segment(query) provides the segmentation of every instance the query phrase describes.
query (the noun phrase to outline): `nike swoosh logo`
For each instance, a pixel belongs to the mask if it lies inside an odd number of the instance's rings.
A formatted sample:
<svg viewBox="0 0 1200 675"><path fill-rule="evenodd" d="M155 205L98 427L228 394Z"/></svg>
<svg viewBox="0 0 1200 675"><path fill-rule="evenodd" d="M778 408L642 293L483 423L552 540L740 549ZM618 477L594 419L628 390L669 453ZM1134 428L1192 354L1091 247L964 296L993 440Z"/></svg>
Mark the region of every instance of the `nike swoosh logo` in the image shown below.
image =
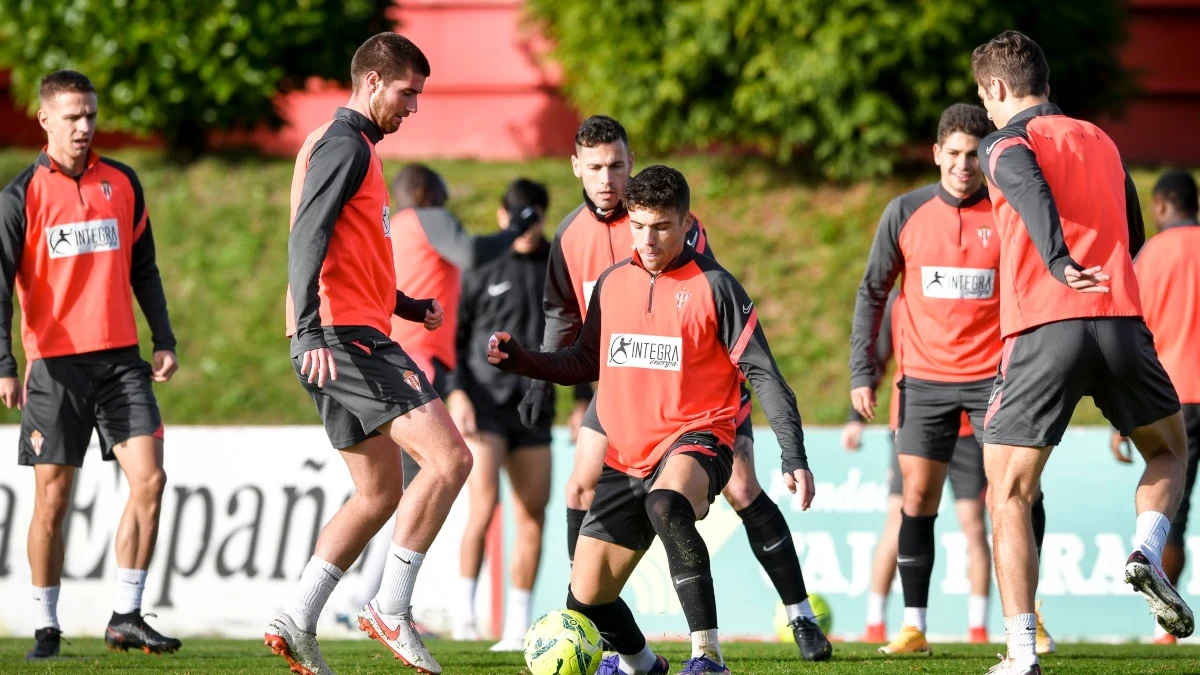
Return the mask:
<svg viewBox="0 0 1200 675"><path fill-rule="evenodd" d="M402 558L397 554L394 554L394 558L395 557L402 562L406 564L411 565L411 561L410 560L406 560Z"/></svg>
<svg viewBox="0 0 1200 675"><path fill-rule="evenodd" d="M753 307L753 303L751 303L746 305L742 306L742 310L744 314L749 314Z"/></svg>
<svg viewBox="0 0 1200 675"><path fill-rule="evenodd" d="M400 629L399 623L394 629L389 629L379 616L374 607L373 601L368 607L375 621L382 631L383 635L389 640L394 641L398 640Z"/></svg>
<svg viewBox="0 0 1200 675"><path fill-rule="evenodd" d="M902 557L898 556L897 561L898 564L910 564L916 562L918 558L908 557Z"/></svg>
<svg viewBox="0 0 1200 675"><path fill-rule="evenodd" d="M489 285L487 289L489 296L494 297L501 295L511 289L512 285L508 280L499 284Z"/></svg>
<svg viewBox="0 0 1200 675"><path fill-rule="evenodd" d="M996 141L995 141L985 149L985 154L991 155L990 154L995 147L1000 141L998 140Z"/></svg>
<svg viewBox="0 0 1200 675"><path fill-rule="evenodd" d="M679 580L675 580L674 583L676 587L680 587L682 585L701 578L702 575L694 575L696 576L689 577L685 579Z"/></svg>
<svg viewBox="0 0 1200 675"><path fill-rule="evenodd" d="M786 542L790 538L785 536L781 539L773 544L769 546L764 546L762 550L765 552L769 552L777 548Z"/></svg>

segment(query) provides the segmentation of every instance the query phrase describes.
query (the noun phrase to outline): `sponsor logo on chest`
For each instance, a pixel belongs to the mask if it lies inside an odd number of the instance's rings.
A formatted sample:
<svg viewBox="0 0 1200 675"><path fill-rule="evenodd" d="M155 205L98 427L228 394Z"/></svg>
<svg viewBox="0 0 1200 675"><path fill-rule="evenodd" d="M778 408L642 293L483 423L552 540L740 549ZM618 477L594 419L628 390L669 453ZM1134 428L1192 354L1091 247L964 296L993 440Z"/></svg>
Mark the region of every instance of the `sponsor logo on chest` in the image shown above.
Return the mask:
<svg viewBox="0 0 1200 675"><path fill-rule="evenodd" d="M607 354L607 367L652 369L656 370L681 371L682 338L674 337L619 333L615 333L610 336Z"/></svg>
<svg viewBox="0 0 1200 675"><path fill-rule="evenodd" d="M991 299L994 295L995 269L930 266L921 266L922 289L924 297L943 299Z"/></svg>
<svg viewBox="0 0 1200 675"><path fill-rule="evenodd" d="M53 259L118 250L120 246L118 222L115 218L104 219L65 224L47 228L45 232L49 255Z"/></svg>

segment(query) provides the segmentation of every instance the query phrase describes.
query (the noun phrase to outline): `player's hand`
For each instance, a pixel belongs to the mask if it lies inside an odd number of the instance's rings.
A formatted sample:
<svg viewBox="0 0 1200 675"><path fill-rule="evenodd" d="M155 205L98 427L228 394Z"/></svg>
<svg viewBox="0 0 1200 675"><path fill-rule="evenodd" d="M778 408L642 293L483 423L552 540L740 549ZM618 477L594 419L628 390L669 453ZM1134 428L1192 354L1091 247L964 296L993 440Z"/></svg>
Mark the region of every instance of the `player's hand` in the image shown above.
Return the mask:
<svg viewBox="0 0 1200 675"><path fill-rule="evenodd" d="M304 352L300 373L307 376L310 384L316 383L318 387L324 387L327 380L337 380L337 370L331 350L327 347L322 347Z"/></svg>
<svg viewBox="0 0 1200 675"><path fill-rule="evenodd" d="M169 381L178 368L177 356L172 352L168 350L160 350L153 353L154 367L152 373L152 381L161 383Z"/></svg>
<svg viewBox="0 0 1200 675"><path fill-rule="evenodd" d="M24 389L20 381L17 377L0 378L0 399L7 408L13 408L22 409L24 402Z"/></svg>
<svg viewBox="0 0 1200 675"><path fill-rule="evenodd" d="M865 426L862 422L852 421L846 423L843 429L841 437L841 444L843 448L848 451L856 451L860 449L861 445L861 436Z"/></svg>
<svg viewBox="0 0 1200 675"><path fill-rule="evenodd" d="M472 402L465 392L461 390L455 390L448 395L446 403L450 414L457 428L464 437L475 435L477 431L475 410Z"/></svg>
<svg viewBox="0 0 1200 675"><path fill-rule="evenodd" d="M790 473L784 473L785 484L790 493L794 494L798 493L801 497L801 510L806 511L810 507L815 494L815 485L813 476L810 471L803 469L798 469Z"/></svg>
<svg viewBox="0 0 1200 675"><path fill-rule="evenodd" d="M1089 293L1107 293L1111 290L1106 286L1102 285L1110 280L1110 276L1102 271L1100 266L1080 270L1071 265L1067 265L1064 269L1064 276L1068 286L1077 291Z"/></svg>
<svg viewBox="0 0 1200 675"><path fill-rule="evenodd" d="M504 360L509 358L509 354L501 349L501 343L507 343L512 339L511 334L503 331L498 331L491 336L488 342L487 359L489 364L497 366Z"/></svg>
<svg viewBox="0 0 1200 675"><path fill-rule="evenodd" d="M424 326L427 331L433 331L437 329L442 325L444 318L444 314L443 309L437 299L432 299L433 310L427 310L424 321Z"/></svg>
<svg viewBox="0 0 1200 675"><path fill-rule="evenodd" d="M579 431L581 427L583 419L590 404L585 401L577 401L568 420L568 426L572 443L577 442Z"/></svg>
<svg viewBox="0 0 1200 675"><path fill-rule="evenodd" d="M518 407L519 416L523 425L529 429L535 429L553 422L555 412L553 403L554 399L553 392L548 384L535 381L525 394Z"/></svg>
<svg viewBox="0 0 1200 675"><path fill-rule="evenodd" d="M1113 431L1110 442L1111 451L1117 462L1131 464L1133 460L1131 443L1129 438L1121 436L1119 432Z"/></svg>
<svg viewBox="0 0 1200 675"><path fill-rule="evenodd" d="M852 405L858 414L868 421L874 421L874 411L876 404L876 400L874 388L869 386L865 386L852 389L851 394Z"/></svg>

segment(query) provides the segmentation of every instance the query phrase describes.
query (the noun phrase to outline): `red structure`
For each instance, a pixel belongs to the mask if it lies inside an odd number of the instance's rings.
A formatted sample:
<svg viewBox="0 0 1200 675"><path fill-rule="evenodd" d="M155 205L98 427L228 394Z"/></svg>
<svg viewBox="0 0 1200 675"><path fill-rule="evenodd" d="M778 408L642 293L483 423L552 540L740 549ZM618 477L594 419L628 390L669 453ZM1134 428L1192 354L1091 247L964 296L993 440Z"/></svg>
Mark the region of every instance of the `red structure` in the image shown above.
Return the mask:
<svg viewBox="0 0 1200 675"><path fill-rule="evenodd" d="M422 99L422 111L405 122L404 130L380 144L380 153L390 157L441 157L509 160L569 154L578 117L558 90L562 73L543 58L548 46L546 40L523 22L522 0L396 0L395 11L403 32L422 47L435 67ZM1131 163L1174 163L1200 166L1200 69L1195 68L1195 39L1200 36L1200 0L1131 0L1130 38L1123 52L1124 61L1137 71L1142 94L1129 104L1125 118L1103 122ZM347 92L315 82L303 93L287 96L281 102L290 126L280 131L217 138L217 145L250 142L270 153L290 155L297 151L307 131L328 119L333 108L346 102ZM38 146L43 142L40 127L12 104L6 75L0 72L0 145ZM123 135L100 135L97 143L104 148L138 141Z"/></svg>

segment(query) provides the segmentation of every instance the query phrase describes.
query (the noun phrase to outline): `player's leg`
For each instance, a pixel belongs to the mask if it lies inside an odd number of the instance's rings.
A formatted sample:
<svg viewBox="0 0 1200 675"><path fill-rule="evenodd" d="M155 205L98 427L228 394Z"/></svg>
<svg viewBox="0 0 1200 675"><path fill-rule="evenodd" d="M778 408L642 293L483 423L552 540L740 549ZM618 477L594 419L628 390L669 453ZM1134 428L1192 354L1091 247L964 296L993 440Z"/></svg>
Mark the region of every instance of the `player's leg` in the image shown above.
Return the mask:
<svg viewBox="0 0 1200 675"><path fill-rule="evenodd" d="M752 431L744 432L739 424L739 432L735 437L732 474L722 493L743 522L753 554L771 580L783 604L796 642L805 660L825 660L832 651L832 647L817 625L808 597L798 557L788 524L777 504L762 490L754 470L754 447ZM748 428L751 420L747 414L744 424Z"/></svg>
<svg viewBox="0 0 1200 675"><path fill-rule="evenodd" d="M476 587L483 560L486 536L498 501L499 481L499 471L507 449L505 438L492 432L480 430L479 434L465 440L475 461L467 484L469 496L468 518L462 535L460 549L460 571L459 590L452 634L454 640L479 640L474 608Z"/></svg>
<svg viewBox="0 0 1200 675"><path fill-rule="evenodd" d="M888 471L889 494L887 501L887 511L884 527L877 542L873 557L870 586L868 591L866 628L862 641L870 643L886 643L886 605L897 570L898 540L902 517L903 483L895 448L894 432L891 436L891 464Z"/></svg>
<svg viewBox="0 0 1200 675"><path fill-rule="evenodd" d="M708 432L690 432L682 435L674 444L649 480L651 488L645 502L646 511L656 533L663 543L676 592L691 633L692 653L683 673L728 673L719 645L717 611L708 547L699 533L695 523L707 515L710 505L728 481L732 470L732 451Z"/></svg>
<svg viewBox="0 0 1200 675"><path fill-rule="evenodd" d="M608 648L615 652L602 660L596 675L667 674L669 666L666 660L651 651L628 606L619 595L633 570L653 541L656 534L645 509L646 493L643 483L605 465L595 488L595 495L581 529L567 597L567 608L582 613L595 624Z"/></svg>
<svg viewBox="0 0 1200 675"><path fill-rule="evenodd" d="M34 604L34 627L35 645L25 655L30 660L55 657L59 654L61 631L57 613L65 551L62 527L69 505L76 467L69 465L39 464L34 467L35 483L34 505L27 541L27 553L30 567Z"/></svg>
<svg viewBox="0 0 1200 675"><path fill-rule="evenodd" d="M531 595L541 559L545 510L549 499L552 467L549 428L543 433L514 430L512 438L513 448L508 454L505 466L513 494L513 517L515 525L515 542L510 562L510 582L507 593L504 626L501 641L492 647L492 651L522 651L524 637L532 622L531 609Z"/></svg>
<svg viewBox="0 0 1200 675"><path fill-rule="evenodd" d="M988 643L987 622L991 577L991 555L985 520L984 494L986 487L981 446L972 434L959 436L949 468L949 481L955 497L955 507L960 529L965 539L968 559L967 572L971 589L968 599L968 643Z"/></svg>
<svg viewBox="0 0 1200 675"><path fill-rule="evenodd" d="M1162 560L1162 567L1172 585L1178 588L1186 561L1185 537L1192 493L1195 482L1198 461L1200 461L1200 404L1183 404L1183 411L1188 447L1188 455L1184 489L1179 506L1171 523L1167 541L1163 549ZM1159 644L1174 644L1177 639L1155 623L1155 642Z"/></svg>
<svg viewBox="0 0 1200 675"><path fill-rule="evenodd" d="M598 418L597 407L598 397L594 396L586 411L578 433L573 467L565 488L565 498L567 509L567 539L569 559L573 560L575 550L580 531L585 515L591 504L604 461L608 446L608 440Z"/></svg>

